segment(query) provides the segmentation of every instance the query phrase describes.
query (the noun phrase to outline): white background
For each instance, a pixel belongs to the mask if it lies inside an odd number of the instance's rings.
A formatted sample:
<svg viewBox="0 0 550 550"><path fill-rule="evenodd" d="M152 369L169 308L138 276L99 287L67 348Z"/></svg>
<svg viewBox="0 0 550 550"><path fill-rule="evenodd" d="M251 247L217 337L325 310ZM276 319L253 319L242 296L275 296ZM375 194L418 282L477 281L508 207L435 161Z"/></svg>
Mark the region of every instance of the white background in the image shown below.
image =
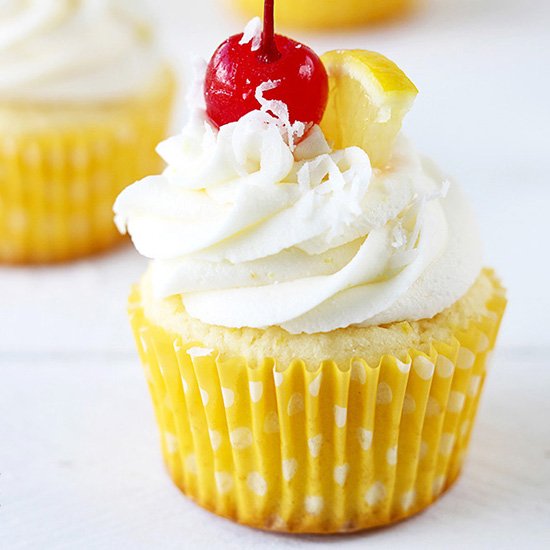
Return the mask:
<svg viewBox="0 0 550 550"><path fill-rule="evenodd" d="M406 124L406 132L465 187L476 208L485 243L487 264L496 268L509 290L510 301L464 476L453 491L421 516L397 526L368 534L327 538L279 536L257 532L217 518L190 504L171 484L162 468L152 412L126 319L125 302L129 286L144 269L144 261L128 247L100 257L57 267L26 269L0 268L0 547L5 548L233 548L362 547L423 548L550 548L550 280L550 2L546 0L431 0L414 17L388 26L345 33L309 34L294 31L292 35L321 52L332 48L361 47L381 51L399 63L421 91ZM220 41L243 28L243 21L217 7L214 0L151 0L167 52L181 72L192 53L208 57Z"/></svg>

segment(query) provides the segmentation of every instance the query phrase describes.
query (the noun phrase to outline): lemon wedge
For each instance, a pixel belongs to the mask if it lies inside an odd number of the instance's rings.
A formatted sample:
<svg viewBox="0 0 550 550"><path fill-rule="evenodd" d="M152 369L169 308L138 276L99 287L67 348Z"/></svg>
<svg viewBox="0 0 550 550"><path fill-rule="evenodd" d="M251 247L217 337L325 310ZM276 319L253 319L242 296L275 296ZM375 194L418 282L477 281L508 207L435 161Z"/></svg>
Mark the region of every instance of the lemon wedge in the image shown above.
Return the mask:
<svg viewBox="0 0 550 550"><path fill-rule="evenodd" d="M379 53L363 50L338 50L325 53L321 58L329 74L329 97L327 107L321 125L325 135L335 148L343 148L355 145L360 147L366 151L374 167L383 168L389 164L395 140L401 128L403 119L411 107L418 92L415 86L397 65Z"/></svg>

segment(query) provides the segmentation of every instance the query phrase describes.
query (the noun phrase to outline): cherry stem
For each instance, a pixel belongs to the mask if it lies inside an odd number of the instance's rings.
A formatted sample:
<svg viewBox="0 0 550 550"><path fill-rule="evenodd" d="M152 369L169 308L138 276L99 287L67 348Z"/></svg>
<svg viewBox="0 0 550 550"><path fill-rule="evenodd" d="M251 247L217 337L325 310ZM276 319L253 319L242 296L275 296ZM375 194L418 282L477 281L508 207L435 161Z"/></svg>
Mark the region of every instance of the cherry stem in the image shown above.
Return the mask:
<svg viewBox="0 0 550 550"><path fill-rule="evenodd" d="M274 23L274 0L264 0L264 16L262 36L262 44L260 56L261 60L268 63L273 62L279 59L281 55L276 46L275 40Z"/></svg>

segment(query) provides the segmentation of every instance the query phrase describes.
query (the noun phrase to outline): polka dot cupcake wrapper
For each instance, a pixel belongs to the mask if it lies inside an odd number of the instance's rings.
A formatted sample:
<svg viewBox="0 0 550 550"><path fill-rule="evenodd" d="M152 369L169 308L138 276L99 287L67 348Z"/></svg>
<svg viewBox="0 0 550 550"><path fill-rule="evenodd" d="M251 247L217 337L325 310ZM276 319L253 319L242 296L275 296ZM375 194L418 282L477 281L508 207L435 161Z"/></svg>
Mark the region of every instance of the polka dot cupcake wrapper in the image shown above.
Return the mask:
<svg viewBox="0 0 550 550"><path fill-rule="evenodd" d="M155 152L155 145L165 137L169 122L175 86L172 75L167 71L158 89L146 96L109 109L91 106L88 111L70 115L68 110L60 121L54 115L51 122L47 111L35 115L42 122L25 132L16 123L12 133L10 124L0 131L0 263L36 263L60 261L82 256L108 248L122 239L113 222L112 205L123 188L140 178L159 171L162 162ZM21 118L28 119L29 113L21 112Z"/></svg>
<svg viewBox="0 0 550 550"><path fill-rule="evenodd" d="M130 314L140 356L144 366L157 417L165 462L176 485L197 503L215 513L254 527L289 532L332 533L370 528L400 520L424 509L454 482L462 466L485 377L487 357L492 348L505 305L504 292L495 279L495 290L488 315L454 336L451 342L435 342L428 354L413 349L405 360L385 355L375 367L354 356L343 369L328 359L312 372L298 358L285 367L266 359L253 367L242 358L225 356L196 342L184 342L182 338L148 322L142 311L137 287L130 298Z"/></svg>

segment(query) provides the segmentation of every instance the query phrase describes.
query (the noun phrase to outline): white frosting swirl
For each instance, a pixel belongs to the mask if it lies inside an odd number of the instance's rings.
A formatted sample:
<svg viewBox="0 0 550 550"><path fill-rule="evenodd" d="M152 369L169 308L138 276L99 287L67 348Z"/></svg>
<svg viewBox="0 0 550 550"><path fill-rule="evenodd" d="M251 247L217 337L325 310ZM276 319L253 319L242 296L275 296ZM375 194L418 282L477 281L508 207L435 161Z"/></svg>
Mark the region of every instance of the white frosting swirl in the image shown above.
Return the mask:
<svg viewBox="0 0 550 550"><path fill-rule="evenodd" d="M159 68L159 55L154 46L147 26L136 8L136 1L126 0L3 0L0 4L0 99L34 101L74 101L119 99L135 93L152 80Z"/></svg>
<svg viewBox="0 0 550 550"><path fill-rule="evenodd" d="M230 327L256 327L279 326L292 333L324 332L352 325L369 325L432 317L459 299L473 283L482 265L477 229L468 205L454 184L447 194L449 183L430 162L421 158L403 137L398 140L389 170L373 170L366 152L356 146L332 152L319 127L314 127L295 148L291 141L305 129L289 126L283 106L263 101L263 108L219 129L219 133L205 119L203 109L197 109L182 134L159 144L158 151L168 165L163 175L145 178L124 190L115 203L116 222L122 231L128 229L139 252L152 259L152 285L157 298L180 294L188 314L206 323Z"/></svg>

